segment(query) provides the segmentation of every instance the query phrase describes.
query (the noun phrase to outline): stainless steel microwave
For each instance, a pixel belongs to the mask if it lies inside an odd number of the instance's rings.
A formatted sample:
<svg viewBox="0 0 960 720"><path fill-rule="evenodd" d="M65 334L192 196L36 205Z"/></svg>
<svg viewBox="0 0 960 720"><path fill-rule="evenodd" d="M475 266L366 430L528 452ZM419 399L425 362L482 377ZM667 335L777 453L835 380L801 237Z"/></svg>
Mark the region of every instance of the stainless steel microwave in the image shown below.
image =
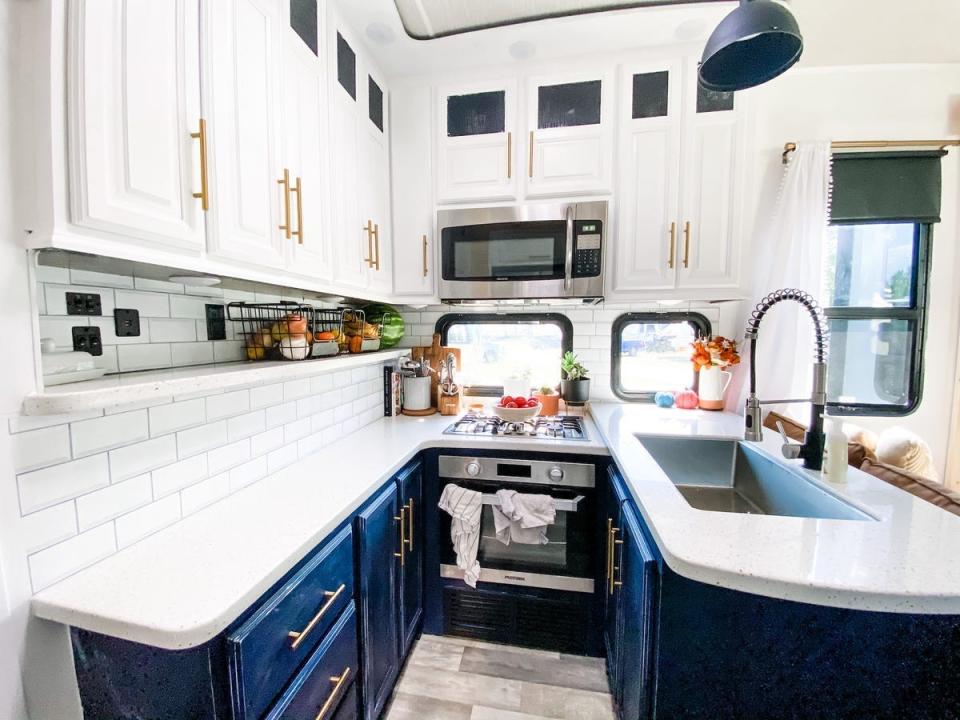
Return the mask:
<svg viewBox="0 0 960 720"><path fill-rule="evenodd" d="M447 302L524 299L574 299L597 300L603 297L603 265L608 203L603 202L525 204L520 206L448 210L438 211L438 229L441 257L440 299Z"/></svg>

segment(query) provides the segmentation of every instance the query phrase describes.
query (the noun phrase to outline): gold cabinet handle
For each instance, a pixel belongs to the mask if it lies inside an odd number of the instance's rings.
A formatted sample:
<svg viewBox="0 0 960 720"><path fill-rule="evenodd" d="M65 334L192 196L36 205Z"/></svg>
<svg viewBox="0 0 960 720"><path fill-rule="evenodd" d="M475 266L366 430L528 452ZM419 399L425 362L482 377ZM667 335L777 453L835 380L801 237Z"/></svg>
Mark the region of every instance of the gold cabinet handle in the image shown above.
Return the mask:
<svg viewBox="0 0 960 720"><path fill-rule="evenodd" d="M198 131L190 133L190 137L199 140L200 166L200 175L201 191L192 193L193 197L201 200L201 206L203 211L209 211L208 177L207 156L206 127L204 118L199 118Z"/></svg>
<svg viewBox="0 0 960 720"><path fill-rule="evenodd" d="M422 237L423 265L423 277L427 278L428 274L428 243L426 233Z"/></svg>
<svg viewBox="0 0 960 720"><path fill-rule="evenodd" d="M406 506L401 506L400 512L400 516L394 516L394 519L399 523L400 537L399 552L395 552L393 556L400 558L401 566L405 566L405 554L404 549L406 545L405 528L405 514Z"/></svg>
<svg viewBox="0 0 960 720"><path fill-rule="evenodd" d="M413 552L414 519L414 502L411 497L406 505L408 525L408 533L406 539L406 541L409 552Z"/></svg>
<svg viewBox="0 0 960 720"><path fill-rule="evenodd" d="M612 518L607 518L606 545L606 552L605 565L606 581L609 590L609 583L611 563L611 550L612 546L611 542Z"/></svg>
<svg viewBox="0 0 960 720"><path fill-rule="evenodd" d="M507 132L507 152L508 158L507 177L509 180L512 176L512 132Z"/></svg>
<svg viewBox="0 0 960 720"><path fill-rule="evenodd" d="M349 666L338 676L330 676L329 681L335 685L330 694L316 715L315 720L324 720L327 714L331 708L334 702L337 698L341 689L349 678L351 671Z"/></svg>
<svg viewBox="0 0 960 720"><path fill-rule="evenodd" d="M614 571L619 570L621 579L619 580L615 580L611 576L612 584L611 582L612 587L620 587L623 585L622 578L622 550L621 552L621 564L612 566ZM614 545L623 545L624 541L618 539L614 541Z"/></svg>
<svg viewBox="0 0 960 720"><path fill-rule="evenodd" d="M374 269L378 271L382 268L380 266L379 225L374 223L373 234L375 251L373 265Z"/></svg>
<svg viewBox="0 0 960 720"><path fill-rule="evenodd" d="M690 243L691 225L690 221L686 221L684 228L684 253L683 264L684 268L689 268L689 253Z"/></svg>
<svg viewBox="0 0 960 720"><path fill-rule="evenodd" d="M373 221L368 219L367 223L364 229L367 235L367 255L364 259L368 266L373 268Z"/></svg>
<svg viewBox="0 0 960 720"><path fill-rule="evenodd" d="M283 177L276 182L283 187L283 194L284 216L285 220L284 224L279 225L278 229L283 230L286 239L290 239L292 235L290 219L291 219L291 207L290 194L291 190L289 169L284 168L283 173Z"/></svg>
<svg viewBox="0 0 960 720"><path fill-rule="evenodd" d="M616 534L621 530L611 526L610 531L608 569L608 590L610 595L613 595L615 586L619 583L615 583L615 570L617 569L615 563L615 545L621 542L615 539Z"/></svg>
<svg viewBox="0 0 960 720"><path fill-rule="evenodd" d="M531 130L529 133L529 147L528 170L528 174L529 178L533 178L534 154L534 131Z"/></svg>
<svg viewBox="0 0 960 720"><path fill-rule="evenodd" d="M297 237L298 244L302 245L304 241L302 219L302 179L298 176L296 179L294 186L290 191L296 193L297 199L296 209L297 227L297 231L291 231L291 234Z"/></svg>
<svg viewBox="0 0 960 720"><path fill-rule="evenodd" d="M297 650L309 633L313 630L324 615L336 601L346 588L342 583L336 591L325 591L324 596L326 600L317 613L302 631L289 631L287 636L293 640L290 646L291 650Z"/></svg>
<svg viewBox="0 0 960 720"><path fill-rule="evenodd" d="M675 262L674 258L675 254L676 236L676 222L671 222L669 235L670 237L668 264L669 269L673 269Z"/></svg>

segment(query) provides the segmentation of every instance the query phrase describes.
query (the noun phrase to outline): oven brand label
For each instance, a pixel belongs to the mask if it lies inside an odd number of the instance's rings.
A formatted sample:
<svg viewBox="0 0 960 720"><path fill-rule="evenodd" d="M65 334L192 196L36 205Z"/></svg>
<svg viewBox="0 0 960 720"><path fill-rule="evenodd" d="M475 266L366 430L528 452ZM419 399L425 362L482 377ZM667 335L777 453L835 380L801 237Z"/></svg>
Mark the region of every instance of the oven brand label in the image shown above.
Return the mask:
<svg viewBox="0 0 960 720"><path fill-rule="evenodd" d="M504 574L504 578L506 579L515 580L523 582L527 582L527 578L524 576L510 575Z"/></svg>

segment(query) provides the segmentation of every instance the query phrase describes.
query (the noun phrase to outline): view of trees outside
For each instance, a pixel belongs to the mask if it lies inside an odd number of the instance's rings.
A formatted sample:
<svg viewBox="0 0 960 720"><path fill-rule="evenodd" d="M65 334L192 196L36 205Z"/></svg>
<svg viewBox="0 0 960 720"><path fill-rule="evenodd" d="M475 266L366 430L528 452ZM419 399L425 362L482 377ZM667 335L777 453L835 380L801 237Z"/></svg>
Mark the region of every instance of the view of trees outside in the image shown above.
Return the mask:
<svg viewBox="0 0 960 720"><path fill-rule="evenodd" d="M621 340L620 379L622 389L627 392L677 391L693 386L694 378L691 362L691 345L695 339L695 329L687 322L643 323L637 322L624 327Z"/></svg>

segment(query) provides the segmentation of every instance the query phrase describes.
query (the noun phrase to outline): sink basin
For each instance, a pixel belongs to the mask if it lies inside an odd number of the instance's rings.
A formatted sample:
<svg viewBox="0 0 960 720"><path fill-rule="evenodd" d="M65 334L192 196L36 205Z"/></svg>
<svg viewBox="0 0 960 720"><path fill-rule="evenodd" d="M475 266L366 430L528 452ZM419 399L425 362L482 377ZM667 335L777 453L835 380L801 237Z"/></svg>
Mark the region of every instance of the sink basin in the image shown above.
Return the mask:
<svg viewBox="0 0 960 720"><path fill-rule="evenodd" d="M826 489L810 481L803 473L773 459L740 441L679 438L647 437L637 438L672 482L689 505L700 510L735 513L850 520L874 520L871 516L850 505Z"/></svg>

